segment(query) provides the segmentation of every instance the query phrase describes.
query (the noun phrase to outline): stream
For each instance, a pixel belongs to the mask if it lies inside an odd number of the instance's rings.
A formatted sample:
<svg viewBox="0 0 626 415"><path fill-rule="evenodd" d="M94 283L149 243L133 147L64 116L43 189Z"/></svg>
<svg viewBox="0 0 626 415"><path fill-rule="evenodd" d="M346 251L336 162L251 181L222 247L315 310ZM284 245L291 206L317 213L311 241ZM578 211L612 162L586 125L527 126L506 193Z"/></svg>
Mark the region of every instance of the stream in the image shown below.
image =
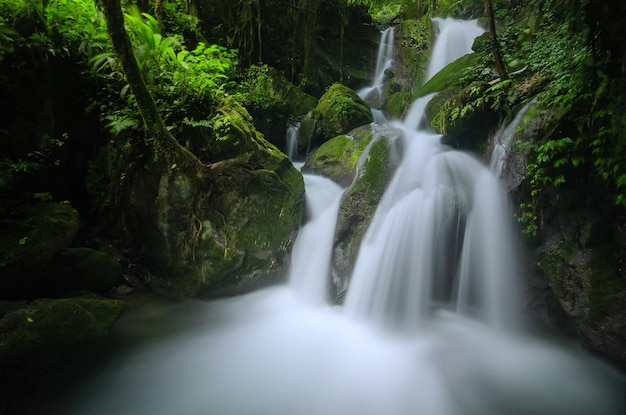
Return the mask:
<svg viewBox="0 0 626 415"><path fill-rule="evenodd" d="M116 348L91 376L59 397L51 413L69 415L423 415L504 414L623 415L625 376L605 363L581 351L579 346L566 340L543 339L531 333L520 323L516 268L516 238L508 198L495 174L477 158L441 145L440 136L419 126L429 97L416 100L407 119L390 122L402 132L403 160L381 201L362 244L344 306L329 305L325 298L336 218L343 190L327 178L305 175L307 218L294 245L289 283L236 297L211 301L187 301L176 303L151 303L125 313L114 330ZM432 60L440 66L468 52L466 46L450 55L450 46L439 45L440 38L457 46L462 38L465 45L482 32L474 22L438 19L439 35ZM384 71L390 58L387 45L378 66ZM365 93L378 89L374 83Z"/></svg>

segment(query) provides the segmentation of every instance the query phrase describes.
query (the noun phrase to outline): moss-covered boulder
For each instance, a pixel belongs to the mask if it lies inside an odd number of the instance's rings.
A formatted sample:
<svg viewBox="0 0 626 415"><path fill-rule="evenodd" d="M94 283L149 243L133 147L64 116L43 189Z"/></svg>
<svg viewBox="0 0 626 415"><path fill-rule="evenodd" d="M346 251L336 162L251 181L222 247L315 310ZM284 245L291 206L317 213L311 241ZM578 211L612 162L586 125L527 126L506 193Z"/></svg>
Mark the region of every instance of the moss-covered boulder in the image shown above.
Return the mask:
<svg viewBox="0 0 626 415"><path fill-rule="evenodd" d="M130 179L132 183L131 198L127 213L128 227L141 257L165 284L164 290L185 296L214 295L241 291L258 283L261 276L279 269L288 254L303 214L304 183L301 175L279 149L266 141L255 128L248 112L234 99L228 98L222 102L213 120L214 128L208 140L212 156L201 178L181 167L156 165L154 169L141 169Z"/></svg>
<svg viewBox="0 0 626 415"><path fill-rule="evenodd" d="M311 172L328 177L347 188L341 203L333 247L333 254L329 295L333 301L341 302L346 292L356 259L359 247L380 200L392 175L400 161L400 151L398 147L400 132L391 126L381 126L373 124L356 128L347 135L340 135L323 144L309 159L303 168L303 172Z"/></svg>
<svg viewBox="0 0 626 415"><path fill-rule="evenodd" d="M50 203L38 203L26 205L16 205L10 200L5 200L2 204L2 225L0 232L0 299L10 299L33 298L44 293L48 285L47 277L44 271L54 257L70 243L78 230L79 222L78 212L69 204Z"/></svg>
<svg viewBox="0 0 626 415"><path fill-rule="evenodd" d="M121 277L122 271L120 264L108 254L97 250L85 247L65 248L56 255L46 270L46 277L48 281L49 292L58 294L83 291L89 291L105 295L109 293Z"/></svg>
<svg viewBox="0 0 626 415"><path fill-rule="evenodd" d="M298 141L299 150L303 153L308 149L313 149L318 147L323 143L334 137L348 132L357 127L373 122L373 117L370 109L366 103L357 95L355 91L343 85L334 83L320 99L316 108L308 113L302 121Z"/></svg>
<svg viewBox="0 0 626 415"><path fill-rule="evenodd" d="M445 101L435 100L435 103L441 103L436 114L431 121L431 127L437 132L444 135L443 142L459 149L483 152L486 146L489 135L498 127L500 117L486 91L489 89L487 84L477 83L462 89L455 94L451 94Z"/></svg>
<svg viewBox="0 0 626 415"><path fill-rule="evenodd" d="M347 187L351 185L355 177L357 165L360 157L372 138L371 126L367 125L358 128L345 135L340 135L333 138L321 145L307 160L301 171L305 173L310 173L322 175L331 179L343 187Z"/></svg>
<svg viewBox="0 0 626 415"><path fill-rule="evenodd" d="M93 296L82 296L69 298L51 299L38 299L25 306L9 312L0 318L0 366L9 367L27 364L34 365L38 362L45 363L81 353L87 346L92 346L108 335L112 327L123 312L124 306L122 301Z"/></svg>
<svg viewBox="0 0 626 415"><path fill-rule="evenodd" d="M481 66L482 56L477 53L471 53L463 56L452 62L446 66L420 87L417 93L419 97L434 93L443 93L447 95L446 91L451 89L456 90L460 89L464 86L462 81L465 76L471 75L466 72Z"/></svg>
<svg viewBox="0 0 626 415"><path fill-rule="evenodd" d="M360 159L353 185L348 189L342 201L338 216L337 227L334 242L329 297L340 303L346 294L357 257L359 248L384 192L392 176L400 162L399 152L397 146L398 140L394 140L400 132L388 127L376 129L372 132L373 136Z"/></svg>

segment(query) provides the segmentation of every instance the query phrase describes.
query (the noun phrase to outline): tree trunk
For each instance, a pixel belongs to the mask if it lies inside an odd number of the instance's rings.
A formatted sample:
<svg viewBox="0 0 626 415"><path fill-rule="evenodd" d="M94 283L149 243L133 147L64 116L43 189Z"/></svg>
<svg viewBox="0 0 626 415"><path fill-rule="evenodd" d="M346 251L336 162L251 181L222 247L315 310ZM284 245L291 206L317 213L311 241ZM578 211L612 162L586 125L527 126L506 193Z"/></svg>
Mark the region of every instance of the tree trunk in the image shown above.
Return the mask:
<svg viewBox="0 0 626 415"><path fill-rule="evenodd" d="M496 65L496 68L501 81L507 80L509 78L502 60L499 44L497 40L493 10L493 0L484 0L484 3L488 21L490 37L491 39L492 49Z"/></svg>
<svg viewBox="0 0 626 415"><path fill-rule="evenodd" d="M137 64L129 38L124 26L124 18L119 0L101 0L100 2L106 19L108 32L113 44L114 49L120 61L130 88L137 102L148 138L149 147L153 149L155 153L171 165L176 164L189 167L195 167L198 175L202 171L198 168L203 165L196 157L185 148L171 135L158 111L156 104L144 80Z"/></svg>

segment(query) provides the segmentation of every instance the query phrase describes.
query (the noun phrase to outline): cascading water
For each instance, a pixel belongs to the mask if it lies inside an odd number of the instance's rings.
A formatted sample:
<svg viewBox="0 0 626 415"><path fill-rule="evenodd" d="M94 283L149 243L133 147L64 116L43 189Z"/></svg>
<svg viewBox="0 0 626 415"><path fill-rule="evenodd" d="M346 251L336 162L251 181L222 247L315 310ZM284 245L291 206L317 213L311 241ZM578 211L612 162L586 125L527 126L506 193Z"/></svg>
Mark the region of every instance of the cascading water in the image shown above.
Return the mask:
<svg viewBox="0 0 626 415"><path fill-rule="evenodd" d="M519 134L517 130L523 123L524 118L536 102L536 100L531 100L522 107L517 113L511 122L503 126L496 133L493 139L494 145L490 159L490 163L489 167L496 177L501 177L505 179L505 184L510 188L514 188L523 181L525 168L519 160L514 160L510 155L511 147L518 138Z"/></svg>
<svg viewBox="0 0 626 415"><path fill-rule="evenodd" d="M298 154L298 141L297 143L298 138L298 134L300 123L296 122L297 123L290 123L287 129L286 137L285 152L288 157L292 162L297 160Z"/></svg>
<svg viewBox="0 0 626 415"><path fill-rule="evenodd" d="M368 87L363 88L357 92L359 96L367 102L373 108L372 112L376 122L382 123L386 121L381 111L377 109L382 105L384 80L385 80L385 71L391 67L393 63L393 56L395 29L393 26L386 29L382 32L377 57L376 67L372 84Z"/></svg>
<svg viewBox="0 0 626 415"><path fill-rule="evenodd" d="M304 178L307 191L306 204L307 214L309 218L308 222L301 230L293 248L290 276L290 283L294 290L303 298L312 303L323 303L326 299L326 283L328 279L336 220L343 189L331 180L323 177L305 174Z"/></svg>
<svg viewBox="0 0 626 415"><path fill-rule="evenodd" d="M474 39L478 36L484 33L484 29L479 26L477 20L465 21L452 18L434 18L433 22L437 35L437 39L434 45L427 72L426 80L428 80L447 65L447 64L464 55L472 52L472 47Z"/></svg>
<svg viewBox="0 0 626 415"><path fill-rule="evenodd" d="M117 341L130 344L101 365L101 372L38 413L62 415L147 415L322 415L331 414L344 415L541 415L620 415L624 408L624 375L584 354L571 344L551 344L512 328L508 314L515 311L509 291L515 268L506 199L494 175L480 162L467 155L441 146L439 136L419 128L426 99L417 101L410 117L397 126L405 131L403 161L381 201L360 252L345 307L327 305L321 301L328 273L330 242L341 190L322 179L306 176L308 223L303 227L293 252L291 283L243 296L209 302L192 301L168 305L155 304L125 315L116 327Z"/></svg>
<svg viewBox="0 0 626 415"><path fill-rule="evenodd" d="M474 158L461 152L449 151L440 142L441 136L425 131L411 130L421 117L430 96L415 102L406 124L400 126L405 130L404 157L382 200L362 244L346 303L346 309L351 314L367 316L388 326L395 325L415 331L423 320L428 317L435 305L442 305L466 315L479 315L482 320L502 326L504 317L511 314L510 306L512 302L507 289L511 284L511 269L515 269L510 241L509 224L504 195L500 190L498 181Z"/></svg>

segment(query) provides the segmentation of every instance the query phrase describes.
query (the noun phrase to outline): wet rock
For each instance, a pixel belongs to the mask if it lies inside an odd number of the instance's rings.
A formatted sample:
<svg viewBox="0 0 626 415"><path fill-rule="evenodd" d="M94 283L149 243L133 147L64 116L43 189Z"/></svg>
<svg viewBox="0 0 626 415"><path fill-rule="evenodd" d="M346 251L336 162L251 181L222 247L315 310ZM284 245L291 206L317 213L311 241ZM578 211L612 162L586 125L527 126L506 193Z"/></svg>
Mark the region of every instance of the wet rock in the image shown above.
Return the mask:
<svg viewBox="0 0 626 415"><path fill-rule="evenodd" d="M302 170L320 174L330 178L346 188L339 212L334 242L329 296L333 301L341 302L347 290L360 245L388 183L400 162L399 131L392 127L372 125L359 128L351 132L349 136L338 136L322 145L310 158Z"/></svg>
<svg viewBox="0 0 626 415"><path fill-rule="evenodd" d="M358 161L365 149L372 139L372 128L369 124L358 128L345 135L339 135L329 140L320 146L307 160L302 169L303 173L318 174L330 178L341 186L346 187L350 186L354 180Z"/></svg>
<svg viewBox="0 0 626 415"><path fill-rule="evenodd" d="M623 306L626 301L626 284L619 254L610 234L606 232L606 225L588 220L590 212L583 210L573 210L554 221L546 227L544 240L539 249L538 263L544 277L558 299L563 309L580 334L585 345L590 351L600 354L624 367L626 363L626 311ZM608 216L601 222L607 223Z"/></svg>

